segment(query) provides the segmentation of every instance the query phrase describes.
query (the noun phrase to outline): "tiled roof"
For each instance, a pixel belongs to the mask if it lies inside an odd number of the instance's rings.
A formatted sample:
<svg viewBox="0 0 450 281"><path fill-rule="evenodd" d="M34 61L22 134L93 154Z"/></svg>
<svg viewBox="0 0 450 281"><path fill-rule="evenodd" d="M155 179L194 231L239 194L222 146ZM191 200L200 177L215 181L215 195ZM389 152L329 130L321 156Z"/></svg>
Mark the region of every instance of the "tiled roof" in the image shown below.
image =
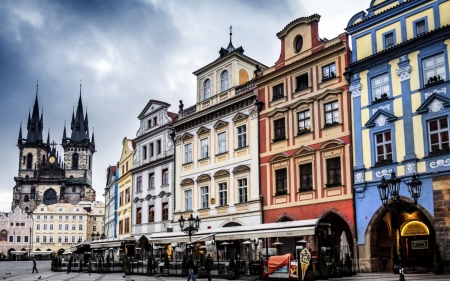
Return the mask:
<svg viewBox="0 0 450 281"><path fill-rule="evenodd" d="M177 113L170 112L168 111L167 113L170 118L172 119L172 123L178 120L179 117Z"/></svg>

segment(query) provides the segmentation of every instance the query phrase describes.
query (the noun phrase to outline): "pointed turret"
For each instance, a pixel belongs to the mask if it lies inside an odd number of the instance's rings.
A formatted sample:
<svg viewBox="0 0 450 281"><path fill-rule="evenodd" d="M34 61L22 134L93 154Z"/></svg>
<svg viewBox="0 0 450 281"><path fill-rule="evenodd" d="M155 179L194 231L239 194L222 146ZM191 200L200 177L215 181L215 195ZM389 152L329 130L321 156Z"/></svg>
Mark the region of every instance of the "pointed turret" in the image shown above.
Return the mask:
<svg viewBox="0 0 450 281"><path fill-rule="evenodd" d="M227 48L223 48L223 47L219 50L220 58L221 58L235 51L240 53L243 54L244 52L243 48L241 47L235 48L232 43L232 26L230 26L230 31L229 36L230 34L230 40L228 45Z"/></svg>
<svg viewBox="0 0 450 281"><path fill-rule="evenodd" d="M94 129L93 129L91 141L91 143L95 150L95 146L94 133Z"/></svg>
<svg viewBox="0 0 450 281"><path fill-rule="evenodd" d="M27 143L31 144L32 143L42 142L43 119L43 115L39 116L38 93L38 85L36 85L36 97L35 102L33 107L33 111L31 115L31 118L29 117L27 129L28 130L27 137Z"/></svg>
<svg viewBox="0 0 450 281"><path fill-rule="evenodd" d="M20 126L18 141L18 145L21 146L22 144L22 123L21 121Z"/></svg>
<svg viewBox="0 0 450 281"><path fill-rule="evenodd" d="M64 123L64 127L63 134L62 142L63 144L67 142L66 126L66 125L65 121Z"/></svg>
<svg viewBox="0 0 450 281"><path fill-rule="evenodd" d="M86 140L90 141L89 140L89 136L87 135L88 131L86 124L87 123L84 117L83 111L83 107L81 93L81 84L80 86L80 94L77 108L74 119L73 118L72 125L72 129L71 140L74 142L83 142Z"/></svg>

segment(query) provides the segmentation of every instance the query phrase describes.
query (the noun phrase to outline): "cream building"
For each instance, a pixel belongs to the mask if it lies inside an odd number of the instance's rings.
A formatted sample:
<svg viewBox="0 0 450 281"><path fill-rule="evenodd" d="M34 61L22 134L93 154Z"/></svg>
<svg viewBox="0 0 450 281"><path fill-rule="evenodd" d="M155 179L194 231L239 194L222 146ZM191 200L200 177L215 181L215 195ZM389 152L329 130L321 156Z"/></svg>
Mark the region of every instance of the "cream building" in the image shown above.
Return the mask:
<svg viewBox="0 0 450 281"><path fill-rule="evenodd" d="M16 257L24 256L25 254L29 254L29 250L31 247L31 239L33 223L33 218L19 208L17 206L14 210L7 213L0 213L0 255L14 258Z"/></svg>
<svg viewBox="0 0 450 281"><path fill-rule="evenodd" d="M132 217L131 213L132 191L132 175L131 171L133 163L133 157L135 150L135 145L134 140L129 138L125 137L122 144L123 144L122 152L120 160L118 163L117 168L120 169L119 172L120 177L117 181L118 185L118 202L119 200L118 209L118 228L117 233L119 238L127 237L131 235L131 225Z"/></svg>

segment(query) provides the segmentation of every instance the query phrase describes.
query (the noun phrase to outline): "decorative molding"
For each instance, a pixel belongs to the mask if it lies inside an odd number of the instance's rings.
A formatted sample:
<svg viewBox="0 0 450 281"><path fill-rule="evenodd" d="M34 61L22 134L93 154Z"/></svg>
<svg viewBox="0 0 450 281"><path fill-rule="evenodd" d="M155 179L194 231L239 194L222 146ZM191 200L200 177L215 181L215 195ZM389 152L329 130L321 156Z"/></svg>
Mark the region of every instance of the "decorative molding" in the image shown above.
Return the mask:
<svg viewBox="0 0 450 281"><path fill-rule="evenodd" d="M234 174L246 172L249 172L250 170L250 168L248 166L244 165L240 165L236 167L232 170L233 175Z"/></svg>
<svg viewBox="0 0 450 281"><path fill-rule="evenodd" d="M193 137L193 135L189 133L185 133L181 136L181 140L183 140L183 141L188 139L192 139Z"/></svg>
<svg viewBox="0 0 450 281"><path fill-rule="evenodd" d="M363 183L365 181L364 177L364 173L362 172L356 172L354 175L354 182L355 184L359 183Z"/></svg>
<svg viewBox="0 0 450 281"><path fill-rule="evenodd" d="M279 153L274 155L267 161L270 163L286 160L290 159L289 158L289 155L285 153Z"/></svg>
<svg viewBox="0 0 450 281"><path fill-rule="evenodd" d="M276 119L277 118L282 117L286 115L288 111L288 108L275 108L274 110L267 114L268 117Z"/></svg>
<svg viewBox="0 0 450 281"><path fill-rule="evenodd" d="M412 174L416 173L416 164L414 163L408 163L406 164L405 165L405 174Z"/></svg>
<svg viewBox="0 0 450 281"><path fill-rule="evenodd" d="M192 185L194 184L194 181L192 179L188 178L187 179L183 179L180 184L181 186Z"/></svg>
<svg viewBox="0 0 450 281"><path fill-rule="evenodd" d="M145 200L149 201L151 199L152 195L148 194L145 198Z"/></svg>
<svg viewBox="0 0 450 281"><path fill-rule="evenodd" d="M380 127L384 126L387 122L388 123L386 116L385 116L381 114L375 121L376 124Z"/></svg>
<svg viewBox="0 0 450 281"><path fill-rule="evenodd" d="M312 148L308 146L303 145L292 155L293 157L302 156L315 153L317 151Z"/></svg>
<svg viewBox="0 0 450 281"><path fill-rule="evenodd" d="M200 175L197 179L196 182L205 181L210 181L211 179L211 177L210 176L206 174L204 174Z"/></svg>
<svg viewBox="0 0 450 281"><path fill-rule="evenodd" d="M446 167L450 166L450 159L438 159L438 160L430 162L429 164L430 168L434 168L433 169L441 167Z"/></svg>
<svg viewBox="0 0 450 281"><path fill-rule="evenodd" d="M400 61L401 62L407 61L408 57L407 55L402 55L402 57L401 55L399 59Z"/></svg>
<svg viewBox="0 0 450 281"><path fill-rule="evenodd" d="M231 119L235 122L245 119L247 119L249 116L240 112L238 113Z"/></svg>
<svg viewBox="0 0 450 281"><path fill-rule="evenodd" d="M356 240L356 231L355 227L353 223L347 215L340 210L336 208L332 207L328 207L323 210L322 211L316 218L321 219L325 217L329 214L332 213L340 217L345 221L350 229L350 231L352 234L353 241L355 238Z"/></svg>
<svg viewBox="0 0 450 281"><path fill-rule="evenodd" d="M396 70L396 73L399 77L400 75L400 82L405 81L410 79L410 73L412 69L413 68L409 65L405 65L407 66L400 67L400 68Z"/></svg>
<svg viewBox="0 0 450 281"><path fill-rule="evenodd" d="M355 83L357 84L352 84L349 89L349 90L352 94L353 99L354 98L362 96L361 95L362 84L360 83Z"/></svg>
<svg viewBox="0 0 450 281"><path fill-rule="evenodd" d="M298 219L293 215L289 213L284 212L282 213L276 217L274 221L272 222L280 222L284 219L287 218L292 221L297 221Z"/></svg>
<svg viewBox="0 0 450 281"><path fill-rule="evenodd" d="M390 176L391 172L392 174L393 169L385 169L375 172L375 176L377 177Z"/></svg>
<svg viewBox="0 0 450 281"><path fill-rule="evenodd" d="M361 200L365 198L365 186L358 186L356 187L355 188L355 192L358 199Z"/></svg>
<svg viewBox="0 0 450 281"><path fill-rule="evenodd" d="M228 171L224 170L220 170L218 171L215 173L214 173L213 177L215 178L226 177L227 177L231 174ZM198 179L197 181L199 181Z"/></svg>
<svg viewBox="0 0 450 281"><path fill-rule="evenodd" d="M137 197L132 201L135 203L139 202L141 200Z"/></svg>
<svg viewBox="0 0 450 281"><path fill-rule="evenodd" d="M228 125L228 122L227 122L220 120L218 121L217 121L213 127L216 129L218 129L224 127Z"/></svg>
<svg viewBox="0 0 450 281"><path fill-rule="evenodd" d="M258 113L257 108L255 105L252 109L251 107L250 113L249 111L250 117L252 120L258 117Z"/></svg>
<svg viewBox="0 0 450 281"><path fill-rule="evenodd" d="M206 134L210 132L210 129L206 128L202 126L197 130L196 134L199 135Z"/></svg>
<svg viewBox="0 0 450 281"><path fill-rule="evenodd" d="M380 110L385 109L390 111L390 104L386 104L386 105L375 108L372 109L372 114L376 113L379 109Z"/></svg>
<svg viewBox="0 0 450 281"><path fill-rule="evenodd" d="M436 93L441 94L439 93L446 94L446 92L447 88L445 87L439 89L435 89L431 92L428 92L424 93L424 95L425 99L429 98L432 94Z"/></svg>
<svg viewBox="0 0 450 281"><path fill-rule="evenodd" d="M444 109L444 105L443 104L439 99L434 99L433 101L428 107L429 112L438 112Z"/></svg>

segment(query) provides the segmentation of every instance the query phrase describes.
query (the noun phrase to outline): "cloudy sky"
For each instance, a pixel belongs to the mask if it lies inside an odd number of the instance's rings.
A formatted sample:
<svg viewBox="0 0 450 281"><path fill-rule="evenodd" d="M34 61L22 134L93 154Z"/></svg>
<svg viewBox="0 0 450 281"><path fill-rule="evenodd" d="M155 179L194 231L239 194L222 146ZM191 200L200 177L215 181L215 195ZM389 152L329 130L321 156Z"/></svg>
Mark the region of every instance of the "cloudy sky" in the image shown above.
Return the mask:
<svg viewBox="0 0 450 281"><path fill-rule="evenodd" d="M229 41L228 28L233 24L233 43L235 47L243 46L246 55L271 67L279 56L280 44L275 34L291 21L297 18L317 13L322 16L319 27L320 37L333 38L342 32L348 21L354 14L368 7L371 1L346 0L344 5L342 1L328 0L251 0L247 1L149 0L108 1L104 0L32 1L1 0L0 6L0 210L10 210L14 180L18 172L19 151L16 145L21 120L25 136L28 113L34 102L37 80L39 80L39 105L44 109L44 133L50 129L51 139L60 144L65 120L70 124L72 109L77 105L80 79L83 85L82 96L84 105L88 107L90 131L95 130L96 150L93 160L93 185L97 192L97 199L103 201L103 191L106 181L106 168L119 160L123 137L134 137L139 126L137 117L150 98L172 103L171 111L177 112L179 99L183 99L186 108L195 102L196 77L191 73L216 59L220 47L226 47Z"/></svg>

